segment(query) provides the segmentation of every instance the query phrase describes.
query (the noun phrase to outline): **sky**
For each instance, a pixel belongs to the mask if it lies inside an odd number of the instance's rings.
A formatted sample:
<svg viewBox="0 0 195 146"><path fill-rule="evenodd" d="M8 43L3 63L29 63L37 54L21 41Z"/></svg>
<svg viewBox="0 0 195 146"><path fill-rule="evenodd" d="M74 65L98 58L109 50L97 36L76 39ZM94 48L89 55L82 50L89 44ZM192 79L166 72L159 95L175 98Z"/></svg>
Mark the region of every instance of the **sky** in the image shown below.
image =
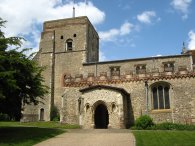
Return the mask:
<svg viewBox="0 0 195 146"><path fill-rule="evenodd" d="M1 0L0 5L0 17L3 19L8 21L6 24L6 28L3 28L7 37L12 36L23 36L26 40L24 43L23 47L33 48L33 51L38 51L41 31L42 31L42 26L44 21L68 18L72 17L72 9L74 4L76 17L79 16L87 16L94 26L100 37L100 59L101 61L126 59L148 57L166 55L173 55L180 54L183 46L183 42L185 42L185 47L190 50L195 49L195 1L189 0L111 0L37 0Z"/></svg>

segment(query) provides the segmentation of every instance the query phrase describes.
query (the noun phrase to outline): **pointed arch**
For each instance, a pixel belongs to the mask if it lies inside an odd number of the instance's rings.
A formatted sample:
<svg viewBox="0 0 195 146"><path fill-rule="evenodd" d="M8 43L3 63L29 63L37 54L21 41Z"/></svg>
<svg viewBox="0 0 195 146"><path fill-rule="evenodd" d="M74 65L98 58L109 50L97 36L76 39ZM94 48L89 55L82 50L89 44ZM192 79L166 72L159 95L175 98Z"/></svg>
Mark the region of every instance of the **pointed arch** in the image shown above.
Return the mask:
<svg viewBox="0 0 195 146"><path fill-rule="evenodd" d="M95 128L98 129L106 129L108 128L109 120L108 108L107 104L103 101L102 100L98 100L97 102L96 100L96 104L95 102L93 106L94 112L93 116L94 120Z"/></svg>

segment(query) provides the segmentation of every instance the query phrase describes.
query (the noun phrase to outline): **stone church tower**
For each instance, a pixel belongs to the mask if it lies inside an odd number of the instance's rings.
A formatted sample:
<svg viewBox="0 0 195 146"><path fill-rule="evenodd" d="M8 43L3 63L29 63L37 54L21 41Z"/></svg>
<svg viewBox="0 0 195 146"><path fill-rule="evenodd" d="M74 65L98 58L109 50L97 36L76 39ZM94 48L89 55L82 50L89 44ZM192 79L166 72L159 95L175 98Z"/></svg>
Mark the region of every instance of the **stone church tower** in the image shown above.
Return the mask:
<svg viewBox="0 0 195 146"><path fill-rule="evenodd" d="M40 46L39 51L35 57L40 66L47 67L43 73L45 80L44 84L48 86L50 90L48 95L46 95L40 104L36 106L30 105L24 107L24 116L22 120L27 121L33 121L42 120L49 121L53 106L59 110L61 122L66 123L78 124L85 128L129 128L140 115L147 114L153 118L155 122L160 122L195 123L195 51L186 51L179 55L162 56L111 61L99 62L99 36L87 17L77 17L75 18L64 19L44 22L43 31L41 34Z"/></svg>
<svg viewBox="0 0 195 146"><path fill-rule="evenodd" d="M78 75L83 73L84 71L81 64L88 62L98 62L99 58L99 36L90 22L87 17L77 17L79 18L74 18L58 20L50 21L45 22L43 26L43 31L41 34L40 49L38 53L35 58L41 66L47 66L43 74L45 79L45 83L50 89L50 94L43 100L44 104L40 108L44 109L44 120L50 120L50 114L51 108L54 104L60 107L61 103L61 95L63 94L63 90L61 88L63 84L65 74L67 79L71 75Z"/></svg>

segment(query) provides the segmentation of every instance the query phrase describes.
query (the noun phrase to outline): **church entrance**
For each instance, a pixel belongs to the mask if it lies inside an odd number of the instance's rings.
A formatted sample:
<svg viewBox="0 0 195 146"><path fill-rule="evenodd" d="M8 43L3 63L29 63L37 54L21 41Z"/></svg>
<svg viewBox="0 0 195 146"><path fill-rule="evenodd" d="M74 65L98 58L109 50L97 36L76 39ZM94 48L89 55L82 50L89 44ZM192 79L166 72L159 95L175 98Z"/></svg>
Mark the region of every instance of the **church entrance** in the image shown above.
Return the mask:
<svg viewBox="0 0 195 146"><path fill-rule="evenodd" d="M96 107L95 112L94 118L95 124L95 128L98 129L106 129L108 128L109 120L108 112L107 108L104 104L100 104Z"/></svg>

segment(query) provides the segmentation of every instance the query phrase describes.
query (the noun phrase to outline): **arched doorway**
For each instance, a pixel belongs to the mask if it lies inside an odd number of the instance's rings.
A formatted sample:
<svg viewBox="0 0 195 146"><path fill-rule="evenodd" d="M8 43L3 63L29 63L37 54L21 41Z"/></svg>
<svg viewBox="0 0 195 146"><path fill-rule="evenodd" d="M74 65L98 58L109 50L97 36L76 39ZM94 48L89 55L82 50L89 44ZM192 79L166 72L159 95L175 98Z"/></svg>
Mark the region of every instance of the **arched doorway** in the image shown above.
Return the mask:
<svg viewBox="0 0 195 146"><path fill-rule="evenodd" d="M40 110L40 121L44 121L44 109L42 107Z"/></svg>
<svg viewBox="0 0 195 146"><path fill-rule="evenodd" d="M108 127L109 121L109 117L107 108L104 104L100 104L96 107L95 112L94 118L95 124L95 128L100 129L107 129Z"/></svg>

